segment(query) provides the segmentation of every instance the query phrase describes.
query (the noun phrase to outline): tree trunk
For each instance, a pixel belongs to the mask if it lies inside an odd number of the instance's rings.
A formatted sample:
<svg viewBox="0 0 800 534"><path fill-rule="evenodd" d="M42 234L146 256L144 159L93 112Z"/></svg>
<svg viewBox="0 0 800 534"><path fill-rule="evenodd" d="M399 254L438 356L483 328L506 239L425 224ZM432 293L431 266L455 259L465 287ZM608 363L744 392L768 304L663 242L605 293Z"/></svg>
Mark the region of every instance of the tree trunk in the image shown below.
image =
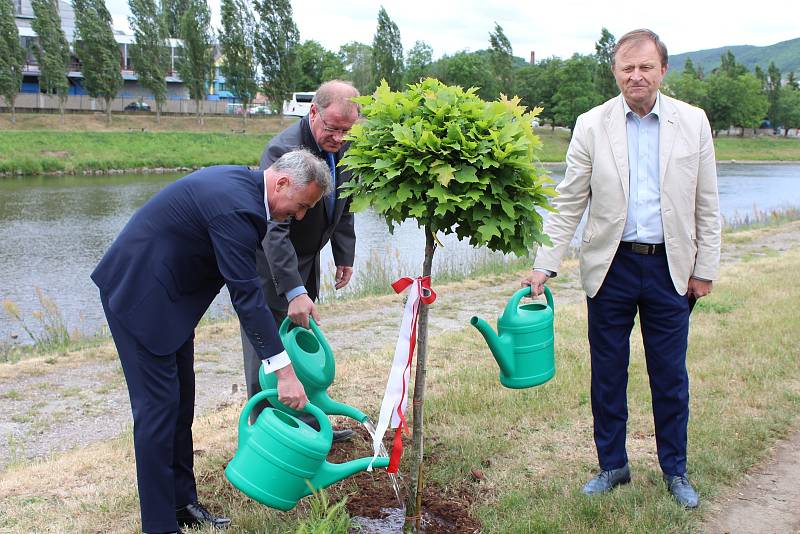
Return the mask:
<svg viewBox="0 0 800 534"><path fill-rule="evenodd" d="M157 124L160 124L161 111L162 107L162 102L156 101L156 120Z"/></svg>
<svg viewBox="0 0 800 534"><path fill-rule="evenodd" d="M11 120L12 124L16 124L15 100L16 97L13 97L10 102L11 106L11 115L12 113Z"/></svg>
<svg viewBox="0 0 800 534"><path fill-rule="evenodd" d="M409 493L406 498L406 518L405 529L419 532L421 524L422 500L424 484L423 469L424 450L423 433L423 409L425 390L428 323L428 305L420 301L417 341L417 360L414 385L413 402L413 418L412 429L413 435L412 452L409 485ZM423 266L423 276L430 276L435 248L434 235L426 225L425 230L426 239L425 256Z"/></svg>
<svg viewBox="0 0 800 534"><path fill-rule="evenodd" d="M112 123L111 104L112 99L109 97L104 97L105 102L105 106L107 125L111 126Z"/></svg>

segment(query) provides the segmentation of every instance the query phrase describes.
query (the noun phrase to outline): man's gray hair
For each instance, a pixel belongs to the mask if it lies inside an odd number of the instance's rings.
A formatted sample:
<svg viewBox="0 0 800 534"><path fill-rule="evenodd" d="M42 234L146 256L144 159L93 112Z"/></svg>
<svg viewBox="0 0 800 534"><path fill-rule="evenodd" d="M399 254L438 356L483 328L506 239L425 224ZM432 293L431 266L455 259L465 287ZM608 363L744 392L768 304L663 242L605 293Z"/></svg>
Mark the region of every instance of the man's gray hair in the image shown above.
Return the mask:
<svg viewBox="0 0 800 534"><path fill-rule="evenodd" d="M355 109L357 113L360 113L360 106L350 99L360 96L359 90L355 88L351 82L343 80L334 79L324 83L318 88L312 101L321 112L333 104L339 104L345 106L351 106Z"/></svg>
<svg viewBox="0 0 800 534"><path fill-rule="evenodd" d="M662 68L668 66L668 54L666 46L660 39L656 33L648 29L637 29L629 32L622 36L612 49L611 57L612 67L615 65L615 59L617 54L621 47L634 42L649 41L653 42L656 47L659 54Z"/></svg>
<svg viewBox="0 0 800 534"><path fill-rule="evenodd" d="M313 182L321 189L323 196L329 195L332 189L331 171L326 162L316 156L306 149L295 149L284 154L269 167L274 171L289 174L293 187L298 188L302 188Z"/></svg>

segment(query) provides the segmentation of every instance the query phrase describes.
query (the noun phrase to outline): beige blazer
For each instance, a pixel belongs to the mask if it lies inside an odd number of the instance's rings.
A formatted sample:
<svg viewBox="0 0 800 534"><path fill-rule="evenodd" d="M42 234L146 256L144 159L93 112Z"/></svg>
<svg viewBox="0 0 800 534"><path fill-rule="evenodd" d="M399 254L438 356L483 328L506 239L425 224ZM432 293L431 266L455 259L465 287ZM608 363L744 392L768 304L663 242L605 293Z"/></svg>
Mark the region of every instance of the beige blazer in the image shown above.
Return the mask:
<svg viewBox="0 0 800 534"><path fill-rule="evenodd" d="M567 154L567 168L564 180L556 187L559 195L553 202L558 211L550 215L543 228L552 241L552 246L539 248L533 267L557 272L587 205L589 210L580 248L580 268L583 287L588 297L594 297L601 287L620 242L627 214L629 178L626 121L621 94L578 117ZM686 293L690 276L711 280L718 279L721 231L714 148L710 126L703 110L661 94L660 98L659 137L659 170L661 214L670 275L676 291L682 295Z"/></svg>

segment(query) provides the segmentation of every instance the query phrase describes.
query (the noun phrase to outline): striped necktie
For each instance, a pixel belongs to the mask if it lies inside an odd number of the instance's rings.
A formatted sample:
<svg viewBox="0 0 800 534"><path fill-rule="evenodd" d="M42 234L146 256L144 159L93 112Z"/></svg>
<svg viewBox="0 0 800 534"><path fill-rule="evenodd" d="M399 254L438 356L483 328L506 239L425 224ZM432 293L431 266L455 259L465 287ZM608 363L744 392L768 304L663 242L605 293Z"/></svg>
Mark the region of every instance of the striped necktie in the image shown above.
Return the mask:
<svg viewBox="0 0 800 534"><path fill-rule="evenodd" d="M326 158L330 169L332 181L332 190L325 200L329 224L333 224L336 195L336 166L334 158L334 154L330 152L326 152Z"/></svg>

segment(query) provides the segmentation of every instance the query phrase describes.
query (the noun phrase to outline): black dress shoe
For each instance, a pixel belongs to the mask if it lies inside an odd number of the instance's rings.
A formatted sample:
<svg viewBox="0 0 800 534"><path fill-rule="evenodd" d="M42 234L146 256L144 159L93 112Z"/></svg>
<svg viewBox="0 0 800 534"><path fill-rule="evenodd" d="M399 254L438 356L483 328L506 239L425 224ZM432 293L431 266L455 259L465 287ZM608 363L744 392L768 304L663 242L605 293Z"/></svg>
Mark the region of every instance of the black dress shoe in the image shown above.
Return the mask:
<svg viewBox="0 0 800 534"><path fill-rule="evenodd" d="M668 489L678 503L687 508L696 508L699 504L699 497L695 490L685 475L670 475L664 474L663 478Z"/></svg>
<svg viewBox="0 0 800 534"><path fill-rule="evenodd" d="M228 527L231 521L229 518L221 516L213 516L204 506L196 502L176 509L176 518L179 525L188 527L209 525L219 529L224 529Z"/></svg>
<svg viewBox="0 0 800 534"><path fill-rule="evenodd" d="M334 443L346 441L350 440L354 434L353 430L347 429L342 429L340 430L333 430L332 435L333 433L332 442Z"/></svg>
<svg viewBox="0 0 800 534"><path fill-rule="evenodd" d="M603 470L584 485L581 491L585 494L590 495L605 493L620 485L629 483L631 479L629 465L626 463L623 467L610 470Z"/></svg>

